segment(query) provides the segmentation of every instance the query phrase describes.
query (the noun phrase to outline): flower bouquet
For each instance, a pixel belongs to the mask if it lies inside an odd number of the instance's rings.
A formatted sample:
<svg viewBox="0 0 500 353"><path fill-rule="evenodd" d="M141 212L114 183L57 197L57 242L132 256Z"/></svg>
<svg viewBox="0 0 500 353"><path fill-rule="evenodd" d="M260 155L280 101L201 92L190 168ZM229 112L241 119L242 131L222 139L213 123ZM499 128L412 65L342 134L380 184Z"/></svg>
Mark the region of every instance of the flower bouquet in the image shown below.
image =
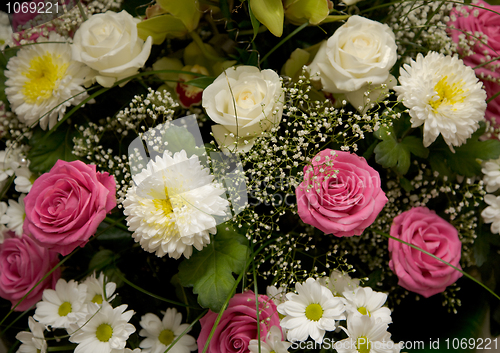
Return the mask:
<svg viewBox="0 0 500 353"><path fill-rule="evenodd" d="M45 0L8 3L1 18L0 104L0 334L9 352L144 353L228 353L468 351L497 348L500 331L500 237L500 5L499 1L357 0L155 0Z"/></svg>

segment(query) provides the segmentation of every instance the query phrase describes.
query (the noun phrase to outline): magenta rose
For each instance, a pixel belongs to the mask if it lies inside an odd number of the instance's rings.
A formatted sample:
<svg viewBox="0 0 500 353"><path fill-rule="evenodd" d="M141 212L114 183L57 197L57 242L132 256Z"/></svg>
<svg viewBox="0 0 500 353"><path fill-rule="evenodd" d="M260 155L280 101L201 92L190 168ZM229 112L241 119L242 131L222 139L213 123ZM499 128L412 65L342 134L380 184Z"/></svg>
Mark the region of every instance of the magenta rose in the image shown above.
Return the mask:
<svg viewBox="0 0 500 353"><path fill-rule="evenodd" d="M453 41L458 44L460 43L460 35L476 43L467 51L459 46L459 51L463 57L464 63L473 68L479 65L484 65L474 70L477 76L482 79L488 98L492 97L499 90L500 76L500 60L495 60L485 65L484 64L499 56L500 50L500 24L497 14L489 10L500 12L500 5L491 5L484 1L480 0L476 5L484 7L463 6L461 12L455 9L451 12L451 16L454 21L448 22L448 27L455 28L449 31ZM496 125L500 127L500 117L499 112L500 102L500 98L498 97L487 105L486 118L491 121L492 116L496 118ZM479 32L487 36L480 40L476 39Z"/></svg>
<svg viewBox="0 0 500 353"><path fill-rule="evenodd" d="M364 230L372 224L388 200L381 188L380 176L377 171L370 167L364 158L348 152L326 149L317 154L312 161L312 165L304 166L304 180L296 189L298 213L302 221L315 227L327 234L332 234L338 237L361 235Z"/></svg>
<svg viewBox="0 0 500 353"><path fill-rule="evenodd" d="M94 235L98 226L116 205L116 185L113 177L106 173L96 172L96 165L87 165L80 161L69 162L58 160L52 169L38 178L34 183L31 190L24 200L25 205L26 217L23 227L24 232L34 237L39 244L65 255L71 253L76 247L85 245L90 237Z"/></svg>
<svg viewBox="0 0 500 353"><path fill-rule="evenodd" d="M420 248L446 261L456 267L460 268L461 244L457 229L434 212L425 207L416 207L397 216L394 220L390 231L390 235ZM390 238L389 243L390 260L389 265L391 269L399 278L399 285L408 290L420 294L426 298L444 291L446 287L454 283L462 274L449 266L416 249L410 247Z"/></svg>
<svg viewBox="0 0 500 353"><path fill-rule="evenodd" d="M34 240L24 234L21 238L15 237L5 239L4 243L0 245L0 297L11 301L13 307L55 266L59 263L58 254L55 252L39 246ZM41 300L44 289L48 288L53 289L60 276L60 270L56 268L44 281L34 288L32 292L15 308L15 311L25 311Z"/></svg>
<svg viewBox="0 0 500 353"><path fill-rule="evenodd" d="M255 294L251 290L244 293L235 294L230 300L227 308L224 312L211 340L208 347L207 353L249 353L248 344L253 339L258 339L258 335ZM260 336L264 339L272 326L276 326L280 327L280 322L276 306L271 299L264 295L259 295L259 304ZM210 310L200 321L202 327L197 341L199 353L203 351L204 347L218 315Z"/></svg>

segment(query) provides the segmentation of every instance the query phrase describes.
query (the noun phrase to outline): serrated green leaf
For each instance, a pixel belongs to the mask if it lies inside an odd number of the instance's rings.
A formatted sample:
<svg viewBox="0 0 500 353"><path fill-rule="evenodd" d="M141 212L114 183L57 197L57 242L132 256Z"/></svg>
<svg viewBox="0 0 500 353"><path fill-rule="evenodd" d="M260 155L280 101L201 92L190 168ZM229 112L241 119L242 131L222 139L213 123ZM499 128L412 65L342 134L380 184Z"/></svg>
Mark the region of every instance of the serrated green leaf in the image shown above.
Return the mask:
<svg viewBox="0 0 500 353"><path fill-rule="evenodd" d="M192 286L194 294L198 294L198 302L202 307L209 308L215 312L219 311L235 283L235 279L232 273L238 274L243 271L248 254L248 247L245 245L246 241L245 237L237 233L232 229L226 230L226 225L217 226L218 232L210 244L201 251L193 254L190 258L185 260L180 264L178 276L180 281L183 286Z"/></svg>
<svg viewBox="0 0 500 353"><path fill-rule="evenodd" d="M419 157L423 158L427 158L429 154L429 150L423 146L423 144L422 139L419 138L415 136L407 136L402 140L401 144L402 144L413 154Z"/></svg>
<svg viewBox="0 0 500 353"><path fill-rule="evenodd" d="M30 161L29 169L33 172L42 174L49 171L59 159L67 161L73 161L77 159L72 153L73 145L74 145L72 140L76 133L73 129L60 129L51 134L50 138L43 140L45 132L39 128L33 130L34 131L29 143L31 147L30 151L28 153L28 158Z"/></svg>
<svg viewBox="0 0 500 353"><path fill-rule="evenodd" d="M445 156L441 153L437 153L433 152L434 153L430 153L429 160L430 165L433 171L437 171L441 176L445 176L449 177L453 174L452 173L448 166L446 162Z"/></svg>
<svg viewBox="0 0 500 353"><path fill-rule="evenodd" d="M188 157L194 154L198 154L202 149L198 149L196 145L196 141L194 136L186 128L173 125L171 125L166 130L162 136L163 141L168 143L166 147L169 151L173 153L185 150L188 156Z"/></svg>
<svg viewBox="0 0 500 353"><path fill-rule="evenodd" d="M408 193L414 190L414 187L409 180L403 177L400 177L399 180L400 184L407 193L408 191Z"/></svg>
<svg viewBox="0 0 500 353"><path fill-rule="evenodd" d="M470 138L467 143L455 149L455 153L451 152L452 151L447 152L447 160L449 165L452 170L461 175L468 177L472 177L481 173L481 165L478 159L484 160L493 159L497 159L500 155L500 141L494 140L480 141L476 139Z"/></svg>
<svg viewBox="0 0 500 353"><path fill-rule="evenodd" d="M387 136L384 140L377 145L374 150L376 162L386 168L390 168L395 167L398 173L402 174L402 175L406 174L410 166L410 153L406 146L402 144L397 142L392 134Z"/></svg>

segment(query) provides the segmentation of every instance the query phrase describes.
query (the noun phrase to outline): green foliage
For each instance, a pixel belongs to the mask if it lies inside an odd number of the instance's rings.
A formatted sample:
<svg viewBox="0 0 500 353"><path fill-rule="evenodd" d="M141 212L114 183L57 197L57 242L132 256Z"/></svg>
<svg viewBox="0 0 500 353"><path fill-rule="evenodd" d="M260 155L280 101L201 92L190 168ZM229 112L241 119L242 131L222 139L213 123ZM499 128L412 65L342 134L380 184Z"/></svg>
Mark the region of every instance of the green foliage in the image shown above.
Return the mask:
<svg viewBox="0 0 500 353"><path fill-rule="evenodd" d="M390 127L391 128L381 128L375 133L376 137L382 140L375 148L374 150L376 162L386 168L395 168L399 175L403 175L407 173L409 169L411 161L411 153L422 158L427 158L429 153L428 149L424 147L420 138L413 136L406 136L399 140L394 128Z"/></svg>
<svg viewBox="0 0 500 353"><path fill-rule="evenodd" d="M235 283L235 279L232 273L240 274L244 267L249 253L245 237L237 233L232 229L225 225L221 225L217 227L217 234L212 239L211 243L200 252L195 252L190 258L185 260L180 264L178 276L180 283L184 286L193 287L193 292L198 295L198 302L202 307L209 308L215 312L219 311L230 293Z"/></svg>
<svg viewBox="0 0 500 353"><path fill-rule="evenodd" d="M75 135L76 131L72 129L58 129L51 134L51 138L45 139L46 132L39 128L33 129L33 135L29 142L31 148L28 154L28 158L31 162L29 167L32 172L41 174L49 171L59 159L67 161L73 161L77 159L72 153L73 145L73 138Z"/></svg>
<svg viewBox="0 0 500 353"><path fill-rule="evenodd" d="M496 140L492 140L480 141L479 139L483 134L485 130L485 125L481 122L481 127L467 140L465 144L455 148L453 153L440 136L436 142L431 145L431 167L440 174L449 175L453 172L466 177L473 177L481 173L481 160L497 159L500 155L500 141Z"/></svg>
<svg viewBox="0 0 500 353"><path fill-rule="evenodd" d="M196 78L185 82L185 84L193 86L199 88L204 89L210 85L211 84L212 84L215 79L214 77L198 77Z"/></svg>
<svg viewBox="0 0 500 353"><path fill-rule="evenodd" d="M18 48L9 48L9 49L2 51L0 51L0 101L3 101L8 107L9 103L6 96L5 91L6 86L5 83L7 79L5 75L4 74L5 69L6 71L7 64L11 57L15 56L18 52Z"/></svg>

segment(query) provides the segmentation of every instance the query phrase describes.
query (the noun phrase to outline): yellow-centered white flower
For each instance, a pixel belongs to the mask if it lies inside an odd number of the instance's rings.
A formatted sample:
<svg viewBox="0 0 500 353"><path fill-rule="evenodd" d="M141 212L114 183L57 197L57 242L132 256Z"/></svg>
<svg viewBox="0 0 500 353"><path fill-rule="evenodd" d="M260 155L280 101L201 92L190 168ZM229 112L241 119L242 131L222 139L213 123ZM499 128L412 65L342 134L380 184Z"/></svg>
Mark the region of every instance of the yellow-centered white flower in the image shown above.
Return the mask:
<svg viewBox="0 0 500 353"><path fill-rule="evenodd" d="M453 151L453 146L461 146L478 129L480 121L484 120L484 115L486 107L486 93L482 88L482 84L477 78L472 68L465 65L462 60L452 56L447 56L431 51L426 57L419 53L416 60L400 68L399 86L394 87L398 97L409 110L413 128L423 125L423 143L426 148L441 134L444 140Z"/></svg>
<svg viewBox="0 0 500 353"><path fill-rule="evenodd" d="M46 341L44 337L45 326L35 321L33 317L29 317L28 321L30 332L23 331L18 333L16 336L16 339L22 342L17 352L22 353L47 353L47 345Z"/></svg>
<svg viewBox="0 0 500 353"><path fill-rule="evenodd" d="M15 57L10 58L4 73L7 78L5 92L10 103L19 120L29 126L39 122L40 127L45 130L48 126L50 130L64 115L67 107L81 103L88 96L83 86L87 81L91 70L84 65L72 60L71 48L64 38L52 32L49 39L40 38L38 43L21 48Z"/></svg>
<svg viewBox="0 0 500 353"><path fill-rule="evenodd" d="M322 343L325 332L335 330L336 326L336 320L340 320L345 319L344 313L345 307L341 298L334 297L331 291L316 280L312 278L308 278L303 284L297 283L295 287L298 294L292 293L287 293L286 297L287 301L277 307L278 312L285 316L280 323L282 328L287 329L287 340L292 342L297 341L305 341L309 336L317 343Z"/></svg>
<svg viewBox="0 0 500 353"><path fill-rule="evenodd" d="M146 251L154 253L160 257L167 254L171 257L178 259L182 254L187 258L191 257L193 247L200 250L210 242L210 233L216 234L216 220L213 216L225 216L228 209L229 202L222 196L225 192L223 187L213 181L214 177L210 173L209 168L203 168L197 156L187 157L186 151L182 150L170 157L167 151L161 156L149 161L146 169L133 177L136 185L129 188L123 205L129 230L133 231L133 237Z"/></svg>

